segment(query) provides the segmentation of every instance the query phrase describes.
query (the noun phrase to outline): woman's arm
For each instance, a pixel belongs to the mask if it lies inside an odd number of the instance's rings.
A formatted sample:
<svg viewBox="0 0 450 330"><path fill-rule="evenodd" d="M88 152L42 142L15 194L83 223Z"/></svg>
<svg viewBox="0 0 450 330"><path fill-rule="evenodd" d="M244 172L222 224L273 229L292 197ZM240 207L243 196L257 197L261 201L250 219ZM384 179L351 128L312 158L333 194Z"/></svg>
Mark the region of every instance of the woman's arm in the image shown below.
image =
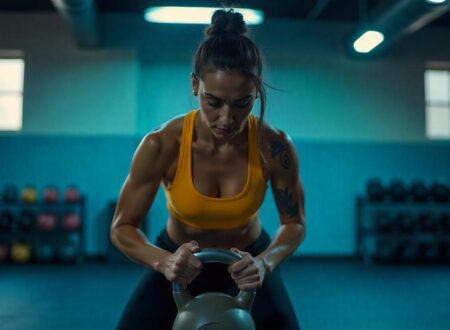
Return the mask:
<svg viewBox="0 0 450 330"><path fill-rule="evenodd" d="M137 149L133 157L130 172L125 181L122 187L113 219L111 227L111 242L128 257L134 261L147 267L157 270L163 258L167 257L170 253L150 243L140 228L143 220L152 203L157 192L167 163L160 132L155 132L144 137Z"/></svg>
<svg viewBox="0 0 450 330"><path fill-rule="evenodd" d="M285 133L278 131L278 134L272 136L269 141L271 153L271 158L269 162L272 168L271 175L271 187L278 211L281 225L271 243L263 252L256 257L264 262L266 270L272 271L275 267L292 254L298 247L305 238L306 224L304 208L304 191L299 172L299 161L294 147L291 140Z"/></svg>

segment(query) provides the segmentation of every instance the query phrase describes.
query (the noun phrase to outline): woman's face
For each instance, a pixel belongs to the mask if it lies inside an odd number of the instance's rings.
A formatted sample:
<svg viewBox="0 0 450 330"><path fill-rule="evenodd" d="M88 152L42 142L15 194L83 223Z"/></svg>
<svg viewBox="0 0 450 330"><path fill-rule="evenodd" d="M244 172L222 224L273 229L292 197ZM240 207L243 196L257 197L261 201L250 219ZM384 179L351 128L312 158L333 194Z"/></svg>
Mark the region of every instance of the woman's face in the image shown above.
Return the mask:
<svg viewBox="0 0 450 330"><path fill-rule="evenodd" d="M215 70L204 74L203 79L198 79L192 74L192 84L193 88L198 94L203 123L209 128L211 132L217 139L228 140L235 136L245 128L247 118L251 111L256 97L256 87L252 80L236 70L229 71Z"/></svg>

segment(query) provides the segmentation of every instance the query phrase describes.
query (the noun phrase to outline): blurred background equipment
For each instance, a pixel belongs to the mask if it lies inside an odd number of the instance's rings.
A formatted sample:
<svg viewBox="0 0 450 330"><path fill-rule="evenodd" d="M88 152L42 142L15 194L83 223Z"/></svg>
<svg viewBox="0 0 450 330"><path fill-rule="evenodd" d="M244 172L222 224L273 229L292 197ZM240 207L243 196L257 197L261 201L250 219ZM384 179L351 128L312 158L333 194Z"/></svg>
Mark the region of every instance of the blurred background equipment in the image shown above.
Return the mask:
<svg viewBox="0 0 450 330"><path fill-rule="evenodd" d="M374 195L374 191L379 192L384 185L382 179L371 179L367 180L365 195L356 198L357 255L363 259L366 265L374 262L391 263L439 264L448 263L447 252L447 246L450 241L450 204L446 196L448 187L443 180L434 180L432 184L428 186L422 179L413 179L408 183L398 179L391 179L386 190L389 198L381 198L381 192Z"/></svg>
<svg viewBox="0 0 450 330"><path fill-rule="evenodd" d="M0 204L0 262L22 264L35 262L40 264L51 263L82 263L85 253L84 248L85 244L84 235L84 215L85 211L84 200L77 187L70 186L66 189L64 199L60 198L58 186L47 184L43 190L42 199L38 199L38 191L36 186L27 185L22 190L21 203L13 202L16 195L17 187L10 184L5 186L3 190L4 194ZM5 191L8 196L5 199Z"/></svg>

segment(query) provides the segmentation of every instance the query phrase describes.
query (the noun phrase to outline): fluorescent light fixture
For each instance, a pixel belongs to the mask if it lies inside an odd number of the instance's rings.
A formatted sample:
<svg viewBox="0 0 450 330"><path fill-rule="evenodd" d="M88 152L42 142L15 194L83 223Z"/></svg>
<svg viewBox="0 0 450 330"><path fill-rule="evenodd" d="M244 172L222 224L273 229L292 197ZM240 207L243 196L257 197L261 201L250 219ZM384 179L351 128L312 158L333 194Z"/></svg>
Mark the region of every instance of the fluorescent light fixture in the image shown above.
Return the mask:
<svg viewBox="0 0 450 330"><path fill-rule="evenodd" d="M435 4L440 4L446 2L446 0L426 0L427 2Z"/></svg>
<svg viewBox="0 0 450 330"><path fill-rule="evenodd" d="M356 40L353 44L354 49L358 52L361 53L367 53L369 52L381 43L384 39L384 35L381 33L377 31L373 31L369 30L371 31L367 31Z"/></svg>
<svg viewBox="0 0 450 330"><path fill-rule="evenodd" d="M155 23L170 23L193 24L210 24L213 13L217 10L224 8L206 7L182 7L171 6L167 7L151 7L146 9L144 16L147 21ZM258 10L238 8L234 8L234 11L242 14L247 25L261 24L264 19L264 12Z"/></svg>

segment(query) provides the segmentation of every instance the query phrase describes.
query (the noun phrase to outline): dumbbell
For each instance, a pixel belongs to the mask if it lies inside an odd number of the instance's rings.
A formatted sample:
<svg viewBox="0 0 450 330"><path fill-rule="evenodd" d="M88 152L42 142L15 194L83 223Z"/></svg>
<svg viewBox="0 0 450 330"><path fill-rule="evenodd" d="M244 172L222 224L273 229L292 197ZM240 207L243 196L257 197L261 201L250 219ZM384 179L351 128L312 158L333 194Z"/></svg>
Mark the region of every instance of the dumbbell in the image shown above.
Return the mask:
<svg viewBox="0 0 450 330"><path fill-rule="evenodd" d="M429 212L420 212L417 216L415 221L416 223L416 227L419 231L423 232L434 233L439 231L440 223L439 225L439 220L433 213Z"/></svg>
<svg viewBox="0 0 450 330"><path fill-rule="evenodd" d="M3 263L8 261L9 249L9 243L5 240L0 240L0 263Z"/></svg>
<svg viewBox="0 0 450 330"><path fill-rule="evenodd" d="M373 259L380 262L390 263L398 260L399 252L399 247L397 243L395 241L387 239L379 239L376 241L375 250L373 255Z"/></svg>
<svg viewBox="0 0 450 330"><path fill-rule="evenodd" d="M387 190L389 197L392 201L399 202L403 202L406 200L407 194L407 190L402 180L398 179L392 179L388 185Z"/></svg>
<svg viewBox="0 0 450 330"><path fill-rule="evenodd" d="M372 178L368 180L366 187L366 192L369 200L375 202L380 202L384 200L385 198L385 190L380 179L376 178Z"/></svg>
<svg viewBox="0 0 450 330"><path fill-rule="evenodd" d="M65 243L59 246L57 251L58 259L63 262L73 262L77 259L78 248L75 244L68 242Z"/></svg>
<svg viewBox="0 0 450 330"><path fill-rule="evenodd" d="M54 185L48 185L44 190L43 194L43 198L45 203L53 204L58 202L59 196L59 192L56 186Z"/></svg>
<svg viewBox="0 0 450 330"><path fill-rule="evenodd" d="M81 197L80 193L78 189L75 185L71 185L66 188L64 194L64 201L67 203L76 203L80 201Z"/></svg>
<svg viewBox="0 0 450 330"><path fill-rule="evenodd" d="M422 248L423 246L423 257L425 262L430 263L435 263L439 262L442 255L442 248L441 244L438 243L440 242L431 242L427 243L423 243Z"/></svg>
<svg viewBox="0 0 450 330"><path fill-rule="evenodd" d="M79 214L75 213L68 213L64 215L63 220L63 228L67 231L71 231L78 230L81 226L81 219Z"/></svg>
<svg viewBox="0 0 450 330"><path fill-rule="evenodd" d="M442 254L442 258L445 263L450 264L450 242L448 241L441 244L443 245Z"/></svg>
<svg viewBox="0 0 450 330"><path fill-rule="evenodd" d="M431 194L434 201L438 203L446 203L449 201L450 193L449 188L445 182L443 181L438 180L434 181L431 187Z"/></svg>
<svg viewBox="0 0 450 330"><path fill-rule="evenodd" d="M28 186L26 186L22 191L22 195L21 195L23 203L36 203L38 198L38 194L36 189L34 186L30 185Z"/></svg>
<svg viewBox="0 0 450 330"><path fill-rule="evenodd" d="M446 233L450 233L450 214L448 213L441 213L439 216L439 225L442 231Z"/></svg>
<svg viewBox="0 0 450 330"><path fill-rule="evenodd" d="M17 220L17 227L22 231L27 231L31 230L34 226L36 221L36 216L34 212L30 210L24 210L16 220Z"/></svg>
<svg viewBox="0 0 450 330"><path fill-rule="evenodd" d="M413 263L418 262L422 260L423 250L423 248L420 243L415 241L409 240L404 240L404 241L400 243L400 250L401 260L406 262Z"/></svg>
<svg viewBox="0 0 450 330"><path fill-rule="evenodd" d="M409 193L413 201L418 202L425 202L429 200L430 196L430 192L428 188L424 182L419 180L414 180L411 184L409 188Z"/></svg>
<svg viewBox="0 0 450 330"><path fill-rule="evenodd" d="M397 229L397 225L395 222L395 218L393 214L389 212L383 211L378 211L374 213L373 218L374 226L376 231L380 233L389 233L393 232Z"/></svg>
<svg viewBox="0 0 450 330"><path fill-rule="evenodd" d="M415 220L411 213L407 212L400 212L395 215L395 219L394 221L398 227L399 231L402 233L410 233L414 232L415 228Z"/></svg>
<svg viewBox="0 0 450 330"><path fill-rule="evenodd" d="M12 213L8 211L3 211L1 212L0 213L0 231L9 231L11 228L13 221L14 218Z"/></svg>
<svg viewBox="0 0 450 330"><path fill-rule="evenodd" d="M16 241L18 242L14 242L11 248L11 259L16 263L26 263L30 261L31 255L31 246L29 242L23 241Z"/></svg>
<svg viewBox="0 0 450 330"><path fill-rule="evenodd" d="M2 198L3 202L9 204L18 202L17 201L18 195L18 191L16 186L12 184L9 184L5 186L2 193Z"/></svg>
<svg viewBox="0 0 450 330"><path fill-rule="evenodd" d="M44 212L39 215L38 220L38 228L42 231L50 231L54 230L57 224L57 218L56 214L49 212Z"/></svg>
<svg viewBox="0 0 450 330"><path fill-rule="evenodd" d="M36 261L43 263L51 262L55 257L55 248L50 244L43 242L39 242L35 247L34 252L34 256Z"/></svg>

